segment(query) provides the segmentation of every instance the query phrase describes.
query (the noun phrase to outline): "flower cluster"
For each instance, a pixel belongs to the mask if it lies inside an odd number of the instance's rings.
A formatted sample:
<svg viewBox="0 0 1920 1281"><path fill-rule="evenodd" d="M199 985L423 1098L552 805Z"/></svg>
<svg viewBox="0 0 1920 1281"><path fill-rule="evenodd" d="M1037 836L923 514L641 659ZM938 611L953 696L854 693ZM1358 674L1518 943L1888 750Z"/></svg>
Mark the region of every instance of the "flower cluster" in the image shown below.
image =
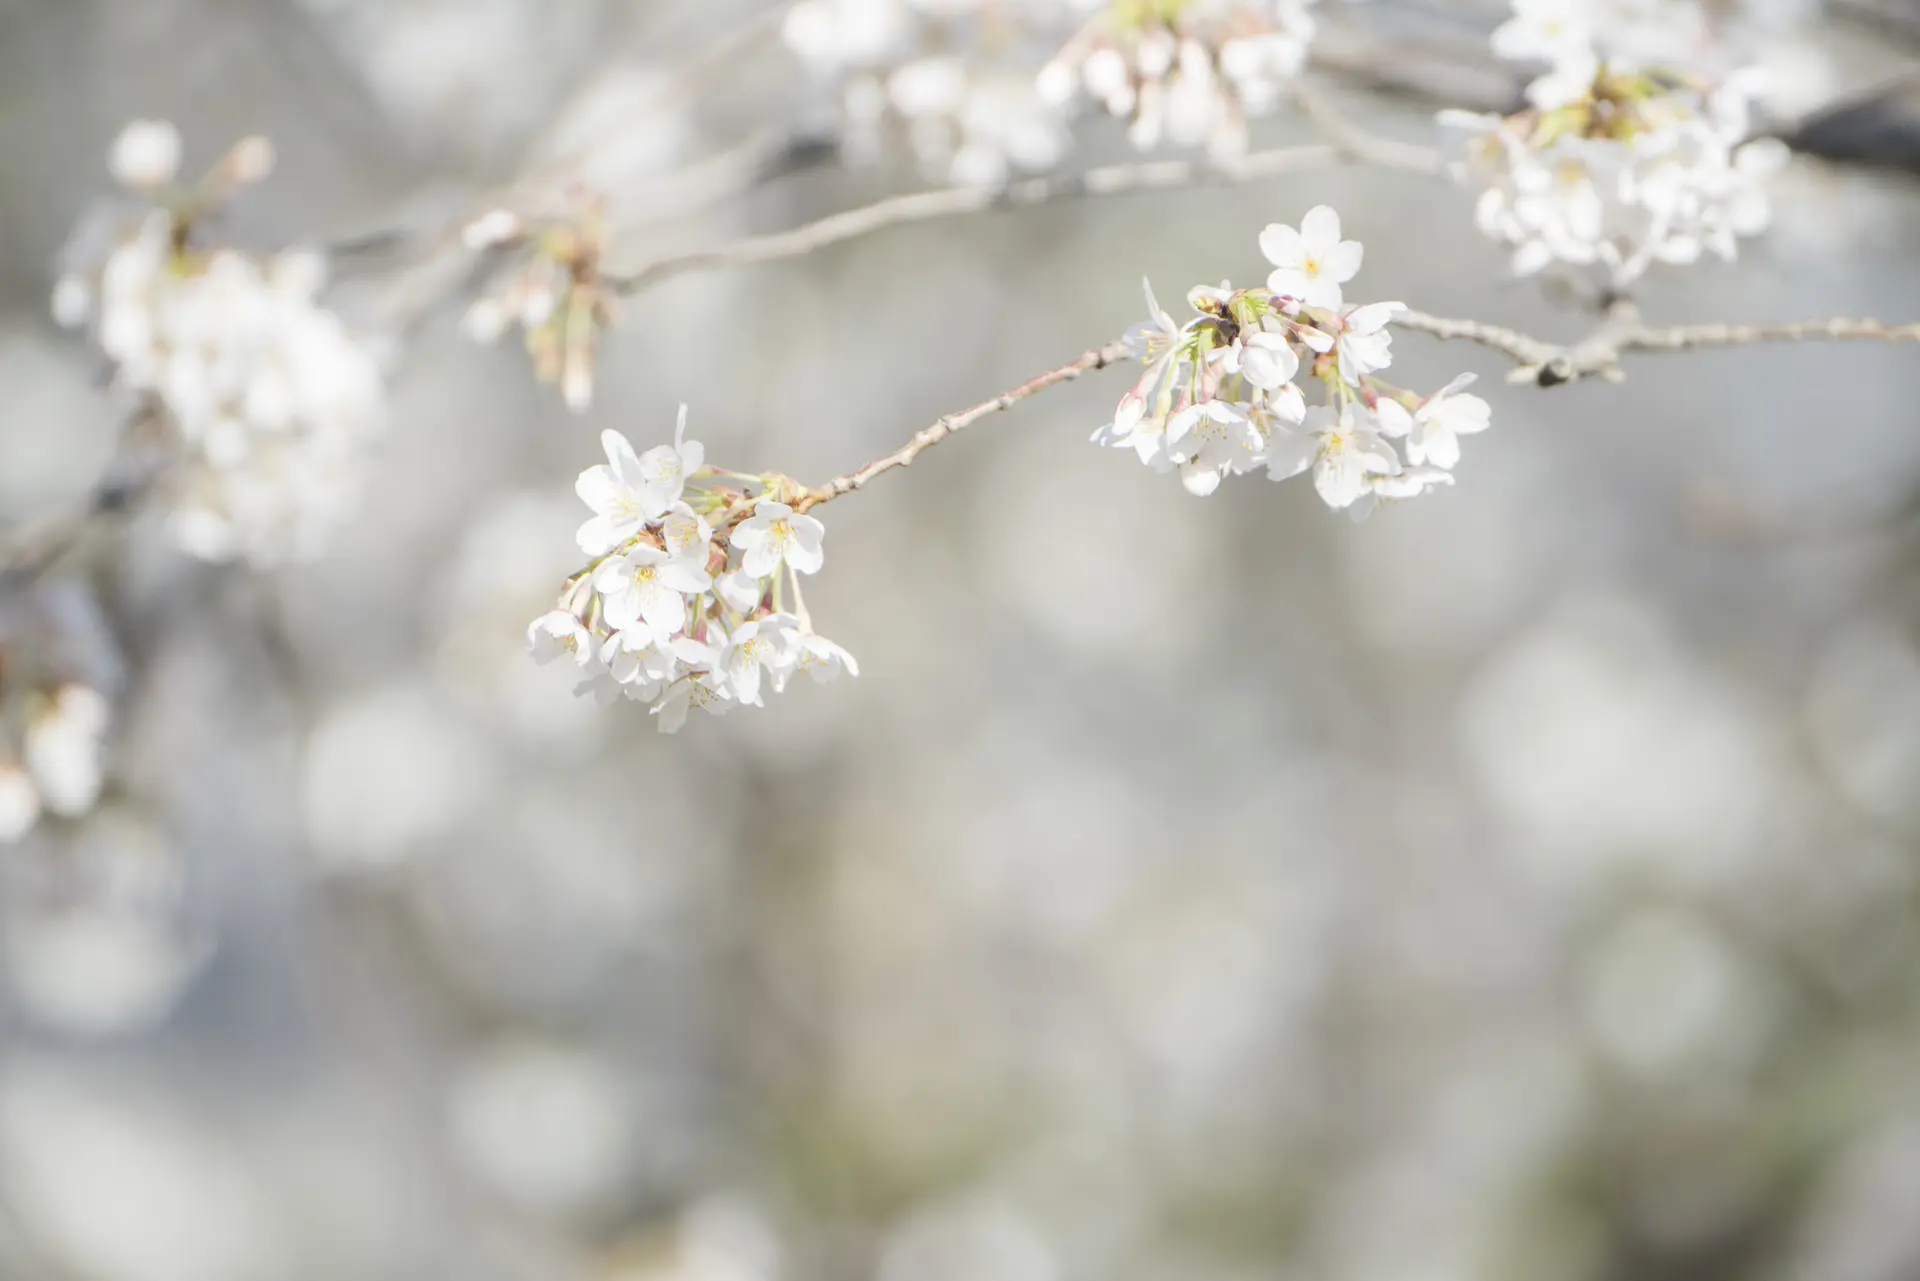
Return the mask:
<svg viewBox="0 0 1920 1281"><path fill-rule="evenodd" d="M468 247L477 251L498 248L523 251L523 259L468 309L463 323L467 334L477 342L494 343L516 324L525 331L525 343L540 382L557 384L567 405L577 412L586 410L592 399L596 337L614 318L614 302L600 279L600 261L605 232L604 202L581 197L577 217L534 225L506 208L493 210L470 222L462 235Z"/></svg>
<svg viewBox="0 0 1920 1281"><path fill-rule="evenodd" d="M1338 214L1323 205L1308 212L1299 228L1277 224L1264 229L1260 247L1274 267L1265 288L1198 287L1188 296L1197 316L1179 325L1146 293L1151 319L1129 336L1147 371L1120 401L1114 419L1095 433L1094 442L1134 450L1142 462L1161 471L1178 471L1189 493L1210 495L1225 476L1263 469L1276 481L1312 470L1316 491L1329 506L1363 519L1379 501L1403 499L1452 482L1461 436L1485 430L1491 418L1487 402L1462 390L1473 378L1466 374L1426 397L1395 387L1377 376L1391 364L1389 322L1401 303L1346 304L1343 287L1360 269L1364 251L1358 241L1342 240ZM1310 406L1296 378L1303 372L1323 385L1326 403Z"/></svg>
<svg viewBox="0 0 1920 1281"><path fill-rule="evenodd" d="M1216 155L1236 155L1246 149L1249 118L1270 113L1302 66L1315 31L1308 0L1113 0L1080 31L1040 74L1041 96L1064 104L1084 93L1112 115L1130 120L1131 141L1143 151L1167 141L1182 147L1205 146Z"/></svg>
<svg viewBox="0 0 1920 1281"><path fill-rule="evenodd" d="M1043 101L1030 75L1019 70L1021 49L1039 49L1038 33L1049 28L1053 4L1000 5L991 0L802 0L789 11L782 30L787 46L815 75L835 86L842 122L842 148L852 159L868 163L886 152L890 138L901 137L931 181L979 186L995 186L1016 172L1037 173L1053 168L1065 156L1070 140L1058 108ZM972 56L988 47L995 51L992 59Z"/></svg>
<svg viewBox="0 0 1920 1281"><path fill-rule="evenodd" d="M88 326L109 362L114 389L156 414L173 437L180 463L169 473L170 527L180 546L203 559L269 563L313 555L349 505L359 447L382 423L384 392L380 366L367 346L317 300L326 276L324 260L310 253L288 252L262 257L197 243L205 215L271 169L272 151L261 138L241 141L195 188L175 189L180 153L179 134L163 122L135 122L115 142L110 165L117 179L155 204L90 270L67 273L54 289L55 317L70 327Z"/></svg>
<svg viewBox="0 0 1920 1281"><path fill-rule="evenodd" d="M565 659L583 674L577 693L590 692L609 704L623 697L650 703L663 732L676 732L694 707L721 715L735 705L761 706L766 686L780 693L797 672L822 682L859 671L850 653L812 630L799 581L824 565L823 525L798 507L805 495L786 477L744 475L709 466L701 442L686 439L683 407L673 443L637 454L618 432L602 433L608 461L582 472L575 489L594 514L578 531L579 547L592 561L567 583L554 610L533 621L527 632L528 649L539 663Z"/></svg>
<svg viewBox="0 0 1920 1281"><path fill-rule="evenodd" d="M1765 183L1786 163L1788 149L1776 139L1750 139L1754 77L1741 72L1719 79L1648 65L1611 48L1659 45L1624 14L1612 17L1584 0L1514 0L1516 14L1495 33L1495 50L1506 57L1548 63L1549 70L1529 84L1529 107L1508 117L1446 110L1439 118L1462 145L1458 172L1483 186L1475 217L1483 233L1513 248L1513 270L1530 275L1555 264L1603 273L1610 288L1628 285L1655 263L1688 264L1710 252L1727 261L1737 257L1738 239L1762 233L1771 219Z"/></svg>

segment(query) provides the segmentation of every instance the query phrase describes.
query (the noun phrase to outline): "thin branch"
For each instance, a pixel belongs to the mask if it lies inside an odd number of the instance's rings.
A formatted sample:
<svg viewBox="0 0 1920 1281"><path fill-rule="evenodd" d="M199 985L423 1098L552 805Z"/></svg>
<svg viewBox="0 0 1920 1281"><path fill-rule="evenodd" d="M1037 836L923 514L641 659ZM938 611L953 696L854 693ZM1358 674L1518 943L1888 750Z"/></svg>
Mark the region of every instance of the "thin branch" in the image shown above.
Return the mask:
<svg viewBox="0 0 1920 1281"><path fill-rule="evenodd" d="M1414 310L1396 314L1394 324L1443 339L1470 341L1505 354L1517 363L1507 381L1552 386L1596 376L1615 382L1623 378L1622 357L1638 352L1671 352L1786 342L1835 341L1920 342L1920 323L1888 325L1876 320L1839 318L1775 324L1709 324L1650 327L1643 323L1636 307L1625 301L1614 304L1599 327L1590 336L1572 344L1557 344L1508 328L1474 321L1439 317Z"/></svg>
<svg viewBox="0 0 1920 1281"><path fill-rule="evenodd" d="M1430 147L1402 142L1372 133L1334 107L1316 84L1302 78L1294 84L1293 98L1305 117L1354 160L1390 169L1437 174L1444 171L1444 163L1439 153Z"/></svg>
<svg viewBox="0 0 1920 1281"><path fill-rule="evenodd" d="M752 237L725 246L656 259L627 274L606 278L614 292L628 296L666 279L704 269L757 264L796 257L897 226L991 210L1029 207L1076 199L1199 186L1231 186L1296 172L1355 162L1374 163L1425 174L1441 171L1437 153L1396 144L1391 154L1363 154L1347 143L1324 143L1276 149L1229 161L1179 160L1122 164L1097 168L1077 175L1025 179L990 188L958 187L892 197L781 232Z"/></svg>
<svg viewBox="0 0 1920 1281"><path fill-rule="evenodd" d="M1075 360L1041 374L1000 395L965 410L944 416L915 434L904 446L855 470L804 492L793 505L801 512L860 489L877 476L894 469L910 466L920 453L985 418L1004 411L1049 388L1072 381L1089 372L1101 370L1128 357L1132 349L1124 339L1088 351Z"/></svg>
<svg viewBox="0 0 1920 1281"><path fill-rule="evenodd" d="M84 539L94 527L132 511L151 492L169 463L151 441L141 439L156 425L157 408L145 403L133 413L122 429L120 449L89 493L64 509L27 522L0 535L0 592L28 587Z"/></svg>

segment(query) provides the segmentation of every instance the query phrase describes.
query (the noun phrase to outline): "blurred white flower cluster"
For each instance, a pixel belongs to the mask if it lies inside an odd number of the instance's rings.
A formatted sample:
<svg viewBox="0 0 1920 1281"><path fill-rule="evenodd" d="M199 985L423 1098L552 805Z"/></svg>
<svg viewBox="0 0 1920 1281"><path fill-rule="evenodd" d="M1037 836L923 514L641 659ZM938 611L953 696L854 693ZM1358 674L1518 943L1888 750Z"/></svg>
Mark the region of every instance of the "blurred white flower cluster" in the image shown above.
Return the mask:
<svg viewBox="0 0 1920 1281"><path fill-rule="evenodd" d="M45 811L64 817L79 817L93 809L103 786L103 743L112 717L107 696L91 686L71 681L48 688L34 688L6 701L17 704L20 749L17 758L9 752L10 745L0 740L0 844L16 841L30 832Z"/></svg>
<svg viewBox="0 0 1920 1281"><path fill-rule="evenodd" d="M1131 141L1143 151L1167 142L1183 147L1205 146L1217 156L1237 155L1246 149L1249 119L1271 112L1304 64L1315 30L1308 0L1112 0L1098 12L1042 71L1039 82L1044 100L1065 104L1084 94L1114 116L1129 119Z"/></svg>
<svg viewBox="0 0 1920 1281"><path fill-rule="evenodd" d="M524 330L526 346L540 382L557 384L568 407L583 412L592 400L596 336L615 316L613 299L601 283L599 269L605 233L605 202L575 192L577 211L572 217L534 224L507 209L494 209L469 223L462 234L468 247L477 251L498 248L522 250L522 257L466 313L463 324L468 336L481 343L494 343L516 324Z"/></svg>
<svg viewBox="0 0 1920 1281"><path fill-rule="evenodd" d="M45 814L74 819L92 812L103 793L106 739L113 720L113 701L124 677L123 659L99 601L90 589L76 581L51 578L29 581L0 594L0 844L18 841L32 830Z"/></svg>
<svg viewBox="0 0 1920 1281"><path fill-rule="evenodd" d="M834 86L842 125L841 145L851 160L869 162L884 154L890 137L902 137L929 181L992 187L1017 172L1040 173L1061 162L1071 141L1059 109L1043 100L1030 73L1064 9L1062 0L1034 0L1015 6L988 0L800 0L787 15L783 31L786 45L812 73Z"/></svg>
<svg viewBox="0 0 1920 1281"><path fill-rule="evenodd" d="M799 498L785 477L743 475L707 465L702 443L685 438L686 411L683 406L673 442L637 454L623 435L609 430L601 438L609 461L581 473L575 491L595 514L577 531L580 550L594 559L568 582L554 610L533 621L527 633L528 649L540 664L564 657L585 677L575 693L592 692L608 705L623 697L649 702L663 732L676 732L695 708L722 715L736 704L761 706L766 685L779 692L802 670L821 683L859 670L851 654L812 630L799 579L822 568L824 526L782 498Z"/></svg>
<svg viewBox="0 0 1920 1281"><path fill-rule="evenodd" d="M1697 70L1730 69L1730 60L1751 55L1763 31L1789 25L1814 7L1803 0L1512 0L1512 16L1495 30L1491 43L1498 57L1556 64L1589 51L1612 63L1636 67L1661 66Z"/></svg>
<svg viewBox="0 0 1920 1281"><path fill-rule="evenodd" d="M1751 107L1758 86L1754 72L1737 72L1718 78L1642 58L1666 49L1684 57L1701 46L1706 17L1689 4L1628 4L1615 0L1514 0L1515 16L1494 32L1494 50L1504 57L1549 65L1528 87L1529 107L1508 117L1444 110L1439 118L1465 152L1456 171L1482 187L1475 218L1483 233L1513 248L1513 270L1534 274L1554 265L1601 273L1611 289L1629 285L1656 263L1690 264L1709 252L1727 261L1737 257L1739 239L1764 232L1772 216L1765 183L1786 164L1788 149L1775 138L1752 138Z"/></svg>
<svg viewBox="0 0 1920 1281"><path fill-rule="evenodd" d="M1392 386L1376 375L1391 364L1389 322L1401 302L1346 305L1342 286L1357 274L1364 254L1359 241L1343 240L1336 211L1322 205L1308 212L1299 227L1271 224L1261 235L1261 248L1274 267L1265 289L1195 288L1188 297L1197 316L1179 325L1146 293L1152 319L1130 335L1147 371L1121 399L1114 420L1093 434L1096 443L1133 449L1142 462L1160 471L1179 471L1184 488L1197 495L1212 494L1224 476L1264 469L1276 481L1311 470L1317 492L1328 505L1362 519L1380 502L1403 499L1452 482L1461 436L1485 430L1491 418L1486 401L1461 391L1473 378L1466 374L1430 396ZM1304 370L1325 387L1326 403L1309 407L1296 377Z"/></svg>
<svg viewBox="0 0 1920 1281"><path fill-rule="evenodd" d="M206 216L272 169L272 149L262 138L243 139L193 188L176 187L181 149L178 133L165 122L140 121L128 126L111 149L110 166L116 180L154 203L135 228L88 270L66 274L54 289L54 315L68 327L87 326L110 364L113 388L157 416L175 438L177 460L165 479L172 536L189 553L213 561L244 560L265 564L314 555L349 507L361 444L383 423L384 391L379 363L366 344L317 301L327 274L320 256L298 251L262 256L197 243Z"/></svg>

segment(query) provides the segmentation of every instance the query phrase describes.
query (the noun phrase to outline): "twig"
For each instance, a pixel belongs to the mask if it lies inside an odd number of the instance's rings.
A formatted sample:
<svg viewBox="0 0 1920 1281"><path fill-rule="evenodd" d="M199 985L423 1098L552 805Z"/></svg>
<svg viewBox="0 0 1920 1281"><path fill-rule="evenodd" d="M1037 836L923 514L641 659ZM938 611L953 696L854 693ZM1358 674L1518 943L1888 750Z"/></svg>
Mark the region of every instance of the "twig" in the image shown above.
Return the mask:
<svg viewBox="0 0 1920 1281"><path fill-rule="evenodd" d="M1552 386L1594 377L1617 381L1624 377L1622 357L1636 352L1669 352L1784 342L1839 341L1920 342L1920 323L1888 325L1876 320L1839 318L1776 324L1710 324L1648 327L1631 302L1617 302L1594 333L1574 344L1555 344L1509 328L1472 321L1439 317L1414 310L1396 314L1393 324L1441 338L1470 341L1505 354L1517 362L1507 381Z"/></svg>
<svg viewBox="0 0 1920 1281"><path fill-rule="evenodd" d="M752 237L725 246L656 259L627 274L607 277L614 292L629 296L665 279L703 269L757 264L801 256L895 226L996 209L1021 208L1083 198L1206 185L1235 185L1290 173L1354 162L1378 163L1425 174L1440 172L1436 154L1410 147L1390 155L1360 153L1345 143L1306 144L1256 153L1234 161L1175 160L1106 166L1075 175L1025 179L991 188L951 188L893 197L780 232Z"/></svg>
<svg viewBox="0 0 1920 1281"><path fill-rule="evenodd" d="M987 417L1004 411L1048 388L1078 379L1085 373L1101 370L1126 358L1132 350L1126 341L1118 340L1084 353L1077 359L1039 375L994 398L957 413L946 415L915 434L905 445L851 473L845 474L804 492L793 505L801 512L864 487L870 480L890 470L910 466L920 453Z"/></svg>
<svg viewBox="0 0 1920 1281"><path fill-rule="evenodd" d="M1315 84L1303 79L1295 83L1292 97L1305 116L1353 159L1385 168L1438 174L1445 166L1439 153L1429 147L1401 142L1374 134L1336 109Z"/></svg>
<svg viewBox="0 0 1920 1281"><path fill-rule="evenodd" d="M28 522L0 536L0 593L31 585L100 523L127 513L144 499L166 470L167 460L150 448L143 448L137 437L155 423L156 408L144 404L128 419L122 430L120 450L86 497L63 510Z"/></svg>

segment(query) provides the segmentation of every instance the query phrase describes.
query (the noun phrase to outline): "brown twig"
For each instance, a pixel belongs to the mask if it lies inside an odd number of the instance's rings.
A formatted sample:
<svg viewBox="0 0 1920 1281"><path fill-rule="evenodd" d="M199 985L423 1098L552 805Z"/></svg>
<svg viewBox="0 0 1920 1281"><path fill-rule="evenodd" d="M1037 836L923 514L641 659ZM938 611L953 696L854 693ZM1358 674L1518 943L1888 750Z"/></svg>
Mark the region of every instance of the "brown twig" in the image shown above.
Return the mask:
<svg viewBox="0 0 1920 1281"><path fill-rule="evenodd" d="M920 453L987 417L1005 411L1044 390L1074 380L1087 373L1100 370L1127 358L1131 349L1126 341L1118 340L1089 351L1069 363L1047 371L994 398L957 413L946 415L916 433L902 448L802 493L793 504L801 512L862 488L875 477L893 469L910 466Z"/></svg>
<svg viewBox="0 0 1920 1281"><path fill-rule="evenodd" d="M1647 327L1634 304L1618 301L1591 335L1572 344L1557 344L1508 328L1474 321L1440 317L1417 311L1403 311L1394 316L1394 324L1444 339L1472 341L1513 358L1517 366L1508 376L1508 382L1553 386L1596 376L1615 382L1624 377L1622 358L1639 352L1671 352L1784 342L1841 341L1920 342L1920 323L1888 325L1875 320L1839 318L1776 324L1712 324Z"/></svg>

